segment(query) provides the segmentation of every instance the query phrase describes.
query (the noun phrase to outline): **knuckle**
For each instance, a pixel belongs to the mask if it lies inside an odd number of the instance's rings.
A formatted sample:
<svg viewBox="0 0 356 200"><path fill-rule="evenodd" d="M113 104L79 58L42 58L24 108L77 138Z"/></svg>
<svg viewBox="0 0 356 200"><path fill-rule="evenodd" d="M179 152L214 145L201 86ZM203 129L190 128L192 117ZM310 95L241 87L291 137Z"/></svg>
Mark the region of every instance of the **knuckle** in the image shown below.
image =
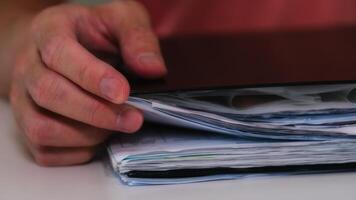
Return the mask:
<svg viewBox="0 0 356 200"><path fill-rule="evenodd" d="M123 51L129 53L130 55L134 55L138 52L148 52L150 51L159 52L159 43L157 38L153 32L145 27L139 26L134 26L136 27L132 27L126 34L126 35L125 39L121 42L123 43L122 48L125 50Z"/></svg>
<svg viewBox="0 0 356 200"><path fill-rule="evenodd" d="M98 122L98 116L101 116L100 113L103 109L103 106L99 101L93 100L89 105L87 109L88 117L88 119L87 119L90 124L97 124Z"/></svg>
<svg viewBox="0 0 356 200"><path fill-rule="evenodd" d="M33 85L29 87L29 91L31 95L31 96L36 103L38 105L42 107L47 108L49 107L58 100L62 98L65 94L65 92L62 88L61 83L60 85L60 80L48 75L44 75L36 81Z"/></svg>
<svg viewBox="0 0 356 200"><path fill-rule="evenodd" d="M88 85L90 85L92 81L93 81L95 77L92 75L96 75L95 73L93 74L91 69L88 65L87 62L83 61L83 63L79 66L78 75L78 79L81 84L85 86Z"/></svg>
<svg viewBox="0 0 356 200"><path fill-rule="evenodd" d="M26 126L24 127L26 135L31 143L36 146L46 145L50 139L51 137L51 128L48 122L48 120L40 119L30 119L30 120L26 122Z"/></svg>
<svg viewBox="0 0 356 200"><path fill-rule="evenodd" d="M61 5L57 6L52 6L44 9L38 14L37 18L47 18L49 16L56 15L58 12L63 6Z"/></svg>
<svg viewBox="0 0 356 200"><path fill-rule="evenodd" d="M77 4L76 4L65 3L57 5L48 7L42 10L42 11L38 13L32 22L33 27L32 31L37 31L40 29L35 29L42 27L40 26L54 21L70 19L68 16L70 15L77 14L83 14L83 12L87 12L88 8L86 6L82 6Z"/></svg>
<svg viewBox="0 0 356 200"><path fill-rule="evenodd" d="M29 89L28 90L30 95L34 101L37 105L43 104L43 99L42 95L44 92L43 85L36 84L34 85L29 85Z"/></svg>
<svg viewBox="0 0 356 200"><path fill-rule="evenodd" d="M151 30L146 27L140 26L136 26L129 30L130 34L128 35L132 38L130 39L137 41L150 44L153 42L156 42L157 40L154 34Z"/></svg>
<svg viewBox="0 0 356 200"><path fill-rule="evenodd" d="M45 38L43 36L48 33L49 29L54 23L54 22L58 22L62 21L63 17L63 12L60 12L60 6L53 6L45 9L40 12L35 16L30 25L30 34L36 38L39 39Z"/></svg>
<svg viewBox="0 0 356 200"><path fill-rule="evenodd" d="M47 66L51 68L55 68L60 65L62 56L63 56L65 45L66 47L66 41L70 40L64 36L53 36L52 38L48 39L48 40L43 46L40 51L41 57L43 61Z"/></svg>
<svg viewBox="0 0 356 200"><path fill-rule="evenodd" d="M90 59L82 60L80 62L77 66L78 70L75 70L75 74L72 75L76 78L74 78L82 88L89 90L95 90L95 88L99 85L99 81L103 78L117 72L109 68L111 66L107 66L107 64L102 62L101 60L94 59L88 58ZM96 68L92 67L94 66L99 66Z"/></svg>

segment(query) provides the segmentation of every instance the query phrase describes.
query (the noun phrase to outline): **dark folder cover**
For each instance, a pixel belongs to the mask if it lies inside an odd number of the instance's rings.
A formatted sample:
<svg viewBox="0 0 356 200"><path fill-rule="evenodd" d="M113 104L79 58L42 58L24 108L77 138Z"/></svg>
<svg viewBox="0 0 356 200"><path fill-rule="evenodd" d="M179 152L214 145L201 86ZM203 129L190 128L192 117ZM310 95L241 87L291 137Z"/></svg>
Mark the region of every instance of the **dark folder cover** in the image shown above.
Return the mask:
<svg viewBox="0 0 356 200"><path fill-rule="evenodd" d="M168 68L168 74L164 79L155 81L132 80L133 92L156 92L178 90L215 88L224 87L242 87L272 85L323 83L346 82L356 80L356 26L339 27L324 29L302 30L278 32L263 32L217 35L188 35L165 39L161 40L162 51Z"/></svg>

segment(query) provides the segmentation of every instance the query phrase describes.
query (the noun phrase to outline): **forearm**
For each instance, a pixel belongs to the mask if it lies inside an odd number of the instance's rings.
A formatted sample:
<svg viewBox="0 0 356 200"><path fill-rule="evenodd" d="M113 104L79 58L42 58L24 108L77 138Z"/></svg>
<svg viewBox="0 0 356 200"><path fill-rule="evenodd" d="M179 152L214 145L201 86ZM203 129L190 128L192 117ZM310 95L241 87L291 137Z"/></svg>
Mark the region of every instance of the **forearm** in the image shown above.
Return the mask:
<svg viewBox="0 0 356 200"><path fill-rule="evenodd" d="M9 0L0 3L0 97L7 97L9 93L12 70L14 65L17 53L21 47L21 46L25 45L26 38L29 37L29 30L30 22L34 15L41 10L48 6L52 5L56 3L60 3L60 1L34 0L23 1Z"/></svg>

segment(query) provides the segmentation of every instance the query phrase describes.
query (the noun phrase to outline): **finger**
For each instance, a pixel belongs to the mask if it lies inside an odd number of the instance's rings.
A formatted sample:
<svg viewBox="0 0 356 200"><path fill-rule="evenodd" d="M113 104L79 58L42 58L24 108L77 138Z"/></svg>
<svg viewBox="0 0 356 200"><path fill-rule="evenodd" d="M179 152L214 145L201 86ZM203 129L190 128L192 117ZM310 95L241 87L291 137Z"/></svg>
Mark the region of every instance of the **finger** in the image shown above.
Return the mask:
<svg viewBox="0 0 356 200"><path fill-rule="evenodd" d="M134 1L116 1L99 8L97 12L100 17L107 28L119 41L119 45L125 62L132 71L141 76L147 78L157 78L163 76L167 73L166 67L163 59L161 53L158 40L151 27L149 17L146 11L142 5Z"/></svg>
<svg viewBox="0 0 356 200"><path fill-rule="evenodd" d="M74 15L70 17L63 15L57 16L52 20L41 20L46 17L35 19L35 24L32 29L36 43L38 47L41 58L47 67L66 77L84 89L96 95L118 104L125 102L127 99L129 94L130 88L126 78L111 66L98 59L81 45L76 37L76 30L75 23L71 17L76 18L74 21L79 20L78 14L69 12L68 15ZM82 15L89 15L81 9ZM55 10L52 12L59 12ZM75 8L73 12L76 12Z"/></svg>
<svg viewBox="0 0 356 200"><path fill-rule="evenodd" d="M34 146L34 145L29 142L27 144L35 160L39 165L46 166L63 166L79 164L83 164L88 162L95 156L96 148L94 147L67 148L63 148Z"/></svg>
<svg viewBox="0 0 356 200"><path fill-rule="evenodd" d="M143 120L142 114L136 109L127 105L116 105L105 102L86 93L78 87L68 80L38 63L36 66L31 67L31 71L26 78L26 86L32 99L41 107L69 118L100 128L112 130L116 130L122 132L135 132L141 127Z"/></svg>
<svg viewBox="0 0 356 200"><path fill-rule="evenodd" d="M45 112L36 107L25 93L24 89L19 88L19 86L15 86L11 97L14 112L17 122L24 132L25 135L32 144L38 146L72 147L78 147L95 146L104 142L109 137L109 132L104 130L89 126L67 119L49 112Z"/></svg>

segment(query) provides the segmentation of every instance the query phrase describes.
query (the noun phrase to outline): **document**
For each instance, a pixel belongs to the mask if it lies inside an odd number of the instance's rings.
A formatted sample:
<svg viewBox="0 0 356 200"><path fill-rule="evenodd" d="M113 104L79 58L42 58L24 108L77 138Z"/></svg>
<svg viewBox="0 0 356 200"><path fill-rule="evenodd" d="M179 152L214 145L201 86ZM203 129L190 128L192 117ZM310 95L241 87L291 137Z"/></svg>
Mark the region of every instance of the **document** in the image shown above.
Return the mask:
<svg viewBox="0 0 356 200"><path fill-rule="evenodd" d="M134 136L115 138L111 143L108 148L113 167L115 171L123 182L130 185L173 184L236 178L266 174L283 174L306 173L324 171L350 170L356 166L356 84L336 84L334 85L316 85L213 90L161 93L137 95L129 98L128 104L136 107L142 110L146 120L156 124L144 128Z"/></svg>

